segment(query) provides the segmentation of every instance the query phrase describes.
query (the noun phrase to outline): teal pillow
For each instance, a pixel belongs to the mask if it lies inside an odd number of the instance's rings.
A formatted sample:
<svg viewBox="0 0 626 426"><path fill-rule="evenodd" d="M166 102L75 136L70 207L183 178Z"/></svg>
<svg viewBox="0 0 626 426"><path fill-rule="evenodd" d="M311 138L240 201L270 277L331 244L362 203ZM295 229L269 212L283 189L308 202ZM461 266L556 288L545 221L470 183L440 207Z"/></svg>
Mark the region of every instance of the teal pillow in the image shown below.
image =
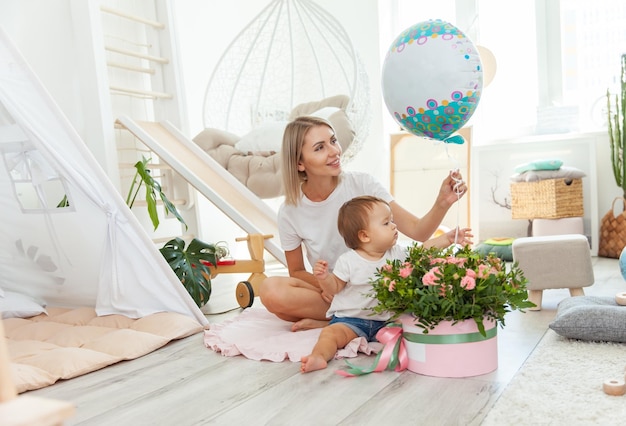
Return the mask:
<svg viewBox="0 0 626 426"><path fill-rule="evenodd" d="M499 258L505 261L513 261L512 250L512 243L515 238L492 238L494 239L489 239L477 245L474 250L482 256L485 257L490 253L492 253Z"/></svg>
<svg viewBox="0 0 626 426"><path fill-rule="evenodd" d="M516 173L523 173L528 171L547 170L558 170L562 166L563 162L557 159L542 159L518 165L514 169Z"/></svg>

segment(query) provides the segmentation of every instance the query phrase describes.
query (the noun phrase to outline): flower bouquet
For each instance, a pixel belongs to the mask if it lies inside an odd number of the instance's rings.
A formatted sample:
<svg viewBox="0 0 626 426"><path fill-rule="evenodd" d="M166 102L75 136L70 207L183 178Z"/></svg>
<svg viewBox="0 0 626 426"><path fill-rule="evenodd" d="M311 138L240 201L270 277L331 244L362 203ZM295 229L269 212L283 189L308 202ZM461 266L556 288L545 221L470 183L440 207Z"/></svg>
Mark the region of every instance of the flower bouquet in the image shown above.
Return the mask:
<svg viewBox="0 0 626 426"><path fill-rule="evenodd" d="M497 325L504 326L504 317L507 312L533 307L533 303L527 300L526 279L516 263L507 264L493 254L484 257L467 246L463 247L453 246L446 249L426 248L415 242L408 250L406 260L390 260L378 270L372 282L373 290L371 296L378 300L378 305L372 309L378 313L392 313L391 321L375 336L384 345L371 367L363 368L347 362L349 369L337 372L345 376L353 376L386 370L401 371L405 369L421 374L439 377L467 377L488 373L497 368Z"/></svg>
<svg viewBox="0 0 626 426"><path fill-rule="evenodd" d="M454 324L460 321L474 319L479 331L485 337L484 320L494 321L503 328L505 324L505 314L513 310L522 310L536 306L527 300L526 279L516 263L508 265L492 253L486 257L474 251L468 246L462 247L452 246L446 249L426 248L416 243L409 247L406 259L389 261L379 269L373 282L373 296L379 301L374 310L379 313L386 312L392 313L394 319L403 314L413 314L416 325L424 329L423 333L427 333L442 321L450 321Z"/></svg>

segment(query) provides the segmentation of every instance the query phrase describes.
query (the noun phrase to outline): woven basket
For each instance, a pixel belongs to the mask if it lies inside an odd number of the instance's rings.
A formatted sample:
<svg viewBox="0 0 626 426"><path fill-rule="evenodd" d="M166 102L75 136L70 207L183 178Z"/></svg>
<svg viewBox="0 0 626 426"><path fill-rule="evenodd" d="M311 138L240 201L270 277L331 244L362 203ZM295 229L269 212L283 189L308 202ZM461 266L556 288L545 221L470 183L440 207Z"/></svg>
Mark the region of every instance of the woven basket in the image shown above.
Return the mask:
<svg viewBox="0 0 626 426"><path fill-rule="evenodd" d="M553 219L571 217L584 217L582 179L544 179L539 181L529 182L519 182L511 183L512 219Z"/></svg>
<svg viewBox="0 0 626 426"><path fill-rule="evenodd" d="M601 220L598 253L599 256L619 259L622 251L626 245L626 198L618 197L614 199L611 210L607 212ZM623 205L623 210L621 214L615 216L614 212L615 208L615 204L619 199Z"/></svg>

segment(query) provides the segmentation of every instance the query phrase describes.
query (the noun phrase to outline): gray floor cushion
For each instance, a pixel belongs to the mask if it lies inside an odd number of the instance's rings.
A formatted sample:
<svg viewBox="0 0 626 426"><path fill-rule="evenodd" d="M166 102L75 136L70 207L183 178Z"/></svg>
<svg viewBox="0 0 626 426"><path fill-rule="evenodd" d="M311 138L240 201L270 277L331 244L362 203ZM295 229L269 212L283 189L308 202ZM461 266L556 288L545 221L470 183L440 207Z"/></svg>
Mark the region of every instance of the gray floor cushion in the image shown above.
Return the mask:
<svg viewBox="0 0 626 426"><path fill-rule="evenodd" d="M579 296L566 299L559 303L555 319L548 326L560 335L569 338L592 341L626 342L626 306L618 305L614 297Z"/></svg>

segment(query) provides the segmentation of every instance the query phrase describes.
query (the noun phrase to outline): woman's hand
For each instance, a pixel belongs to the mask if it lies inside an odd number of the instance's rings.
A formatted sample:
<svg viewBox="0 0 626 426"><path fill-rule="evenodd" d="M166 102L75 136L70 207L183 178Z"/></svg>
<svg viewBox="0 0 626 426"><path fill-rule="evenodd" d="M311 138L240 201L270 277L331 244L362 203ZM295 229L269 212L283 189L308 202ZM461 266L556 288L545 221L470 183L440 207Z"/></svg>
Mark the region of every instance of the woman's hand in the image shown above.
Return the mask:
<svg viewBox="0 0 626 426"><path fill-rule="evenodd" d="M443 181L439 191L438 200L445 203L447 207L451 206L455 202L459 200L467 191L467 186L459 170L451 170L449 174Z"/></svg>

